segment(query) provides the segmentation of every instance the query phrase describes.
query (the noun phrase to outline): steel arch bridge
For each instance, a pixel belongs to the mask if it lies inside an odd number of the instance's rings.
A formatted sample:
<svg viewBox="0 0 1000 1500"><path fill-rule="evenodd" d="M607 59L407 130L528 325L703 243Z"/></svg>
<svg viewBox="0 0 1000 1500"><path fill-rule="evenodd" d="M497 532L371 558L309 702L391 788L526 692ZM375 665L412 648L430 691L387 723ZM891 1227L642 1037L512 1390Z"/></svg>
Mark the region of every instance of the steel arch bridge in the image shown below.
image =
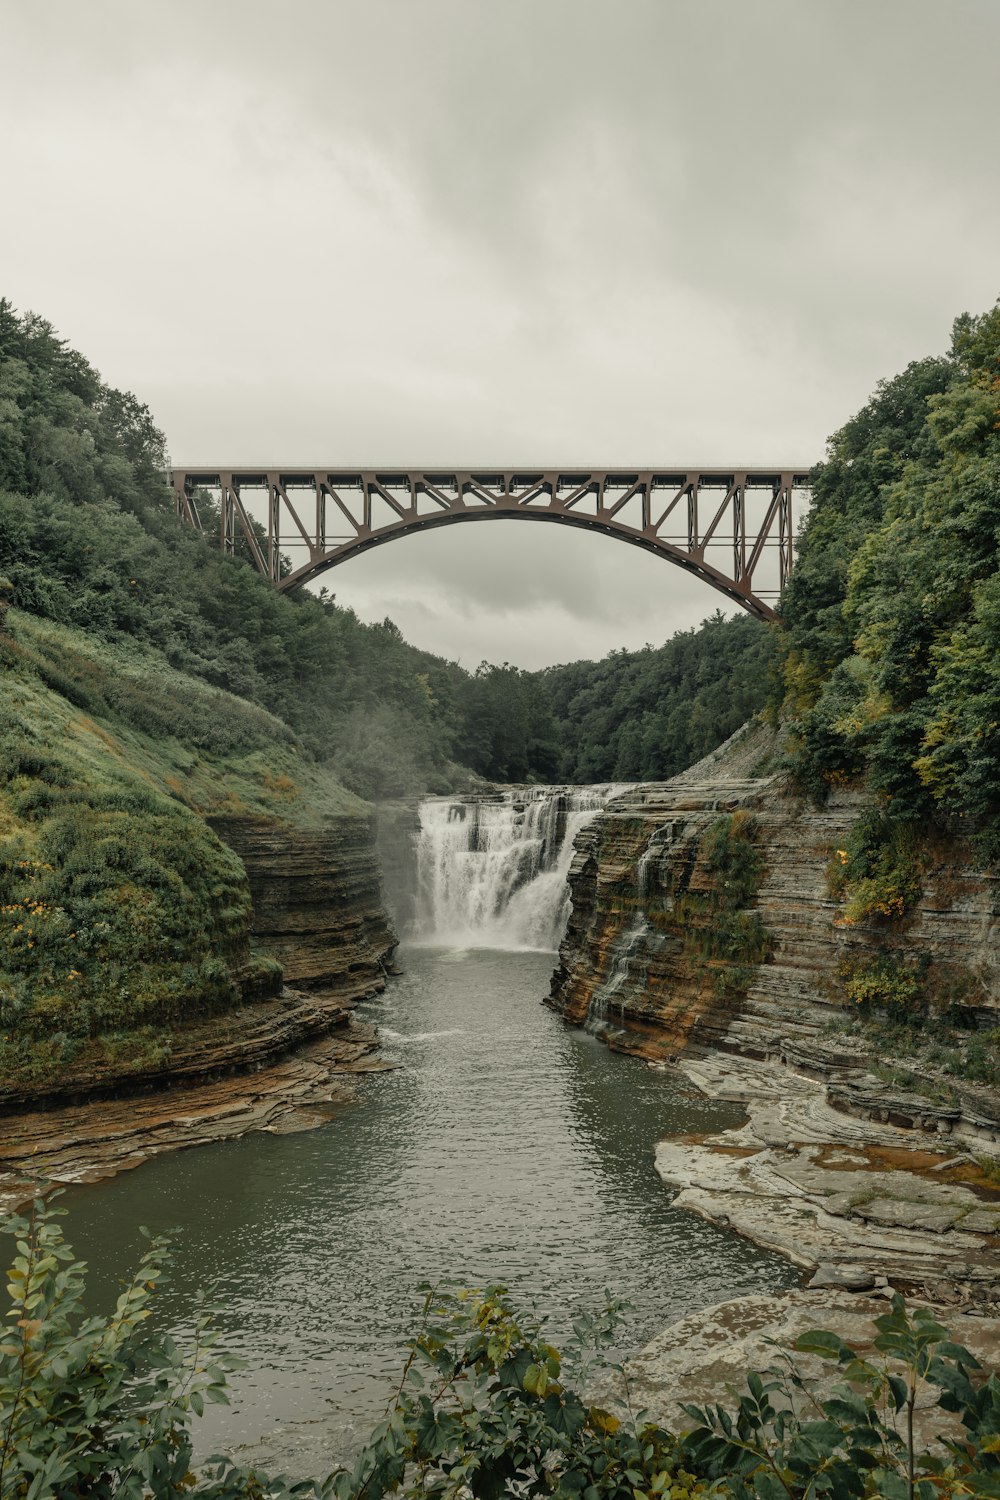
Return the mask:
<svg viewBox="0 0 1000 1500"><path fill-rule="evenodd" d="M809 485L807 468L525 469L516 470L272 468L207 466L169 470L177 512L184 523L203 530L196 494L206 489L218 496L220 550L232 554L242 542L254 566L280 590L292 590L351 557L396 538L448 524L504 518L557 522L592 530L648 550L694 574L758 618L773 619L775 602L793 566L793 492Z"/></svg>

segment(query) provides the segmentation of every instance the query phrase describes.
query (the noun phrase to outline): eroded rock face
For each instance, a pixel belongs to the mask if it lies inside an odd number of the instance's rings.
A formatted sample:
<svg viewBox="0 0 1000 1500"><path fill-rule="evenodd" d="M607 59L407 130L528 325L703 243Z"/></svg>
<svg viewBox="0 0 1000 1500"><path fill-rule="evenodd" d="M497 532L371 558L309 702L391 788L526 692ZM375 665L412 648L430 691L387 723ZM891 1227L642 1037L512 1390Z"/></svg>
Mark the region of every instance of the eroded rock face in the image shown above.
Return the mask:
<svg viewBox="0 0 1000 1500"><path fill-rule="evenodd" d="M340 1009L322 1019L315 1004L290 999L284 1010L287 1024L308 1025L308 1018L293 1013L307 1007L314 1025L340 1023L332 1033L310 1041L308 1031L298 1031L293 1053L274 1058L268 1067L206 1081L201 1073L184 1087L159 1088L136 1097L86 1102L57 1109L26 1111L10 1122L0 1155L0 1213L14 1209L30 1197L32 1176L39 1173L57 1183L93 1182L137 1166L159 1153L241 1136L254 1130L286 1134L320 1127L343 1104L355 1097L352 1076L392 1066L377 1057L375 1029L349 1020ZM264 1045L260 1032L268 1021L258 1013L241 1017L245 1024L244 1048ZM217 1058L223 1055L223 1041L217 1033L212 1043ZM237 1038L232 1035L228 1055L232 1061ZM189 1063L205 1061L189 1056Z"/></svg>
<svg viewBox="0 0 1000 1500"><path fill-rule="evenodd" d="M848 1272L853 1285L881 1278L900 1288L948 1283L956 1288L954 1300L1000 1312L994 1305L1000 1269L1000 1187L987 1177L972 1155L928 1146L904 1127L855 1119L830 1107L825 1086L776 1064L718 1055L681 1062L684 1073L707 1094L742 1101L749 1115L745 1125L713 1135L660 1141L656 1150L656 1170L674 1195L675 1204L737 1231L806 1268Z"/></svg>
<svg viewBox="0 0 1000 1500"><path fill-rule="evenodd" d="M213 829L241 858L247 870L253 906L253 934L262 951L281 962L287 987L320 991L353 1001L383 989L386 970L397 943L382 904L373 818L347 816L329 819L317 828L308 829L258 820L229 818L212 820Z"/></svg>
<svg viewBox="0 0 1000 1500"><path fill-rule="evenodd" d="M549 1002L571 1022L602 1027L610 1044L651 1057L674 1056L691 1043L719 1047L757 1058L775 1058L816 1077L863 1063L863 1046L853 1038L831 1032L829 1025L850 1011L838 975L842 962L872 961L887 942L886 927L837 925L839 906L829 892L827 868L832 851L841 846L866 803L863 793L836 791L822 810L791 797L781 776L762 773L775 749L776 735L760 728L741 733L706 760L668 783L639 786L612 801L580 836L570 876L573 908ZM967 980L966 1006L972 1023L996 1026L1000 1017L1000 882L975 869L968 849L957 840L943 848L926 876L918 906L892 939L912 961ZM751 813L764 872L751 905L772 938L767 961L743 965L733 983L721 982L718 962L692 963L668 929L670 909L679 893L706 891L712 886L699 850L705 833L721 813ZM958 1084L965 1115L978 1116L984 1133L995 1133L999 1121L989 1092ZM947 1132L955 1118L929 1108L918 1113L917 1128ZM867 1102L872 1111L895 1108L876 1088ZM851 1108L850 1087L845 1084L843 1108Z"/></svg>
<svg viewBox="0 0 1000 1500"><path fill-rule="evenodd" d="M245 861L253 905L253 937L260 954L280 961L283 971L243 962L247 955L234 955L232 974L241 990L240 1006L181 1023L146 1052L114 1054L62 1068L57 1076L17 1086L0 1080L0 1112L11 1117L41 1104L57 1105L177 1084L189 1084L264 1067L303 1044L345 1025L356 1002L383 990L397 939L382 907L372 821L363 817L343 816L312 830L261 820L218 820L214 829Z"/></svg>
<svg viewBox="0 0 1000 1500"><path fill-rule="evenodd" d="M57 1181L89 1180L138 1163L152 1153L263 1129L298 1129L323 1123L323 1106L350 1096L339 1075L371 1069L375 1035L350 1019L356 1003L383 990L397 940L382 906L372 819L345 815L309 829L257 819L219 819L212 826L245 862L253 904L253 938L258 951L281 962L285 976L251 965L235 971L244 1003L233 1009L179 1025L148 1058L64 1071L57 1080L17 1092L8 1087L0 1091L4 1120L0 1136L0 1205L27 1172L40 1169Z"/></svg>
<svg viewBox="0 0 1000 1500"><path fill-rule="evenodd" d="M682 1408L682 1402L702 1406L719 1402L731 1410L737 1396L746 1392L746 1372L763 1370L778 1363L778 1349L790 1349L798 1337L813 1329L834 1329L864 1357L877 1361L874 1319L887 1312L887 1303L882 1299L826 1290L806 1290L777 1296L750 1295L692 1314L669 1327L626 1364L627 1391L621 1374L614 1374L593 1393L595 1401L623 1411L646 1409L652 1418L673 1431L689 1430L694 1423ZM1000 1337L1000 1319L968 1316L941 1309L937 1313L956 1341L967 1346L987 1369L993 1366ZM925 1385L918 1398L914 1426L918 1446L928 1445L949 1428L950 1419L935 1403L937 1391ZM842 1375L836 1367L814 1356L795 1356L804 1377L826 1397Z"/></svg>

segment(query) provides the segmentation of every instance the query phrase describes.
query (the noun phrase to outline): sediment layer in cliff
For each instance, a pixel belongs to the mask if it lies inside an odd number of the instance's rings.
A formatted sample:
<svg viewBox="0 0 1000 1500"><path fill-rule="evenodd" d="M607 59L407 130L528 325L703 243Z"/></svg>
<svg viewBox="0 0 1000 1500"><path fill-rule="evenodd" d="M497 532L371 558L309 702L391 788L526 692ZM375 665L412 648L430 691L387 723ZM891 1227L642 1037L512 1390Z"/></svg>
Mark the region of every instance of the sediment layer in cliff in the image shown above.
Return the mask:
<svg viewBox="0 0 1000 1500"><path fill-rule="evenodd" d="M234 964L233 975L243 997L238 1007L180 1022L137 1054L92 1048L54 1075L27 1080L0 1079L0 1111L8 1115L36 1107L206 1081L265 1068L294 1050L346 1026L356 1003L383 990L397 940L383 908L372 818L352 814L328 818L314 829L255 817L213 819L215 833L238 854L246 869L252 903L252 942L258 956L278 962Z"/></svg>
<svg viewBox="0 0 1000 1500"><path fill-rule="evenodd" d="M0 1213L24 1204L33 1192L32 1181L40 1175L57 1183L93 1182L132 1168L161 1153L238 1137L255 1130L284 1135L318 1128L355 1095L354 1076L393 1067L377 1055L376 1029L342 1016L334 1032L311 1039L296 1031L296 1045L289 1054L275 1057L266 1066L224 1077L197 1077L182 1089L153 1088L139 1096L85 1101L55 1109L30 1109L20 1113L0 1152ZM237 1065L245 1061L254 1041L252 1035L244 1040L244 1051L232 1054Z"/></svg>
<svg viewBox="0 0 1000 1500"><path fill-rule="evenodd" d="M885 923L844 925L827 877L831 854L840 847L868 801L863 792L836 788L821 810L792 795L784 778L773 771L777 735L754 725L698 765L668 783L638 786L608 804L579 838L570 876L573 908L549 1002L570 1021L602 1029L610 1044L651 1057L672 1056L695 1045L783 1061L796 1070L830 1078L841 1107L885 1118L903 1113L924 1129L949 1129L961 1114L985 1136L1000 1130L1000 1114L994 1092L956 1079L946 1103L899 1101L888 1087L865 1071L865 1043L838 1025L854 1013L841 978L846 970L878 960L891 936L910 966L943 982L961 978L968 1025L996 1025L1000 1017L1000 884L974 866L969 850L957 839L943 846L924 873L922 893L898 931L888 935ZM758 961L730 963L713 956L692 960L693 945L672 918L680 898L710 894L713 882L704 857L705 838L714 823L734 815L750 818L761 873L747 911L767 930L767 954Z"/></svg>
<svg viewBox="0 0 1000 1500"><path fill-rule="evenodd" d="M210 820L215 833L239 855L247 872L253 908L253 941L260 950L281 964L286 985L297 990L317 991L350 1004L382 989L397 939L382 904L379 863L376 851L374 816L330 817L314 828L292 826L259 819L228 817Z"/></svg>

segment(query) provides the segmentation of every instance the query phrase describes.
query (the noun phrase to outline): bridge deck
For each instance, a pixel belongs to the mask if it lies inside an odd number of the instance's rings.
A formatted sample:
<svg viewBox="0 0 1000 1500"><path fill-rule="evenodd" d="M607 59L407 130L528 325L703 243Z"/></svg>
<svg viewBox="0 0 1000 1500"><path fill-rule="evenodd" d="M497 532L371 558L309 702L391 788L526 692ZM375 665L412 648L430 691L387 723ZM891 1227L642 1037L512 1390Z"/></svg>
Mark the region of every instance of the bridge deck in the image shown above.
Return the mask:
<svg viewBox="0 0 1000 1500"><path fill-rule="evenodd" d="M794 562L792 496L809 484L809 469L789 466L537 467L502 468L304 466L218 465L175 466L168 475L180 517L189 525L202 528L196 493L203 489L218 494L220 548L227 552L245 551L254 565L280 589L295 588L350 557L402 535L459 521L505 517L562 522L594 530L653 551L701 578L761 619L774 617L771 601L779 594ZM774 556L773 578L754 578Z"/></svg>

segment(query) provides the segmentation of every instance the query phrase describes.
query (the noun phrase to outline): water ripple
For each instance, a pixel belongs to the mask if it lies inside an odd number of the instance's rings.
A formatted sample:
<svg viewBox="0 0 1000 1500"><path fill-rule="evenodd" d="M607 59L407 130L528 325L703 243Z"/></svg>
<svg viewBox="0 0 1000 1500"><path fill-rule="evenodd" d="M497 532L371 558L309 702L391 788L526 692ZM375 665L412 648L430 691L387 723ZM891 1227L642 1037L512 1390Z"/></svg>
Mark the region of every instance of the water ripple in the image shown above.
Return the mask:
<svg viewBox="0 0 1000 1500"><path fill-rule="evenodd" d="M219 1448L257 1437L274 1421L325 1416L347 1431L377 1415L400 1368L400 1346L415 1322L420 1282L505 1283L551 1314L554 1337L566 1332L575 1308L601 1305L606 1289L633 1302L618 1345L625 1354L678 1315L726 1296L787 1286L797 1278L784 1262L691 1215L674 1210L653 1168L653 1144L665 1134L716 1128L739 1117L735 1107L699 1099L674 1076L609 1053L591 1037L568 1029L538 1002L548 985L552 957L535 953L410 949L404 956L407 973L366 1010L403 1066L363 1080L361 1103L343 1109L329 1126L307 1135L251 1137L162 1158L131 1174L70 1195L72 1237L92 1264L95 1292L106 1306L141 1246L137 1225L179 1230L177 1266L164 1308L179 1332L190 1321L194 1289L207 1286L220 1306L225 1346L249 1361L234 1383L234 1407L209 1409L206 1441Z"/></svg>

